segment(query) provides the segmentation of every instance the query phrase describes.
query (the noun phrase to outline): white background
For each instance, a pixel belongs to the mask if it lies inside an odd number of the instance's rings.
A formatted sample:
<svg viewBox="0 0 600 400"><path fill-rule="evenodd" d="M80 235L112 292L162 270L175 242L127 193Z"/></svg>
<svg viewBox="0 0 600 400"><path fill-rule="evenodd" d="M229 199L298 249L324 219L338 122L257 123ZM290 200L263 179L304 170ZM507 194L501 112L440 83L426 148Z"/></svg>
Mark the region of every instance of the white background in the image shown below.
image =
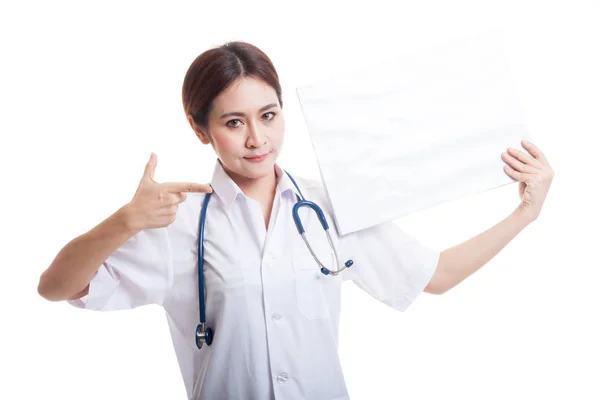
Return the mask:
<svg viewBox="0 0 600 400"><path fill-rule="evenodd" d="M343 60L347 68L428 44L495 26L505 29L508 51L534 141L545 153L555 171L555 179L540 218L522 232L481 270L441 297L424 294L403 314L374 300L351 283L344 285L340 352L351 399L489 399L600 399L599 378L598 278L598 148L600 97L600 5L593 1L443 1L364 2L357 5L323 1L309 2L126 2L13 2L0 6L1 69L0 80L0 167L2 182L1 278L0 399L184 399L185 393L162 309L154 306L119 312L93 312L43 300L37 293L38 278L66 242L87 231L132 198L151 151L158 153L157 181L209 181L215 157L210 147L201 145L186 122L181 103L181 85L188 66L199 53L230 40L245 40L263 49L274 62L283 84L286 137L280 164L297 175L320 177L294 88L336 72L331 67ZM428 210L397 221L405 230L439 251L468 239L505 218L519 203L516 183Z"/></svg>

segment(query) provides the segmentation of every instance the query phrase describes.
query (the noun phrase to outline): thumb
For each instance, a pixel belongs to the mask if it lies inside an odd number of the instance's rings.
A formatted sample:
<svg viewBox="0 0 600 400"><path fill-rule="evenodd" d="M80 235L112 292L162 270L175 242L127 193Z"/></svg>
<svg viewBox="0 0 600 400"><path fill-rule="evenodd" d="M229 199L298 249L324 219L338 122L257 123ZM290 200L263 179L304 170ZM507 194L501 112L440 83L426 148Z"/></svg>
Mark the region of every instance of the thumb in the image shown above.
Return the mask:
<svg viewBox="0 0 600 400"><path fill-rule="evenodd" d="M143 177L145 178L152 179L154 178L154 175L157 163L157 156L156 154L152 152L149 160L145 168Z"/></svg>

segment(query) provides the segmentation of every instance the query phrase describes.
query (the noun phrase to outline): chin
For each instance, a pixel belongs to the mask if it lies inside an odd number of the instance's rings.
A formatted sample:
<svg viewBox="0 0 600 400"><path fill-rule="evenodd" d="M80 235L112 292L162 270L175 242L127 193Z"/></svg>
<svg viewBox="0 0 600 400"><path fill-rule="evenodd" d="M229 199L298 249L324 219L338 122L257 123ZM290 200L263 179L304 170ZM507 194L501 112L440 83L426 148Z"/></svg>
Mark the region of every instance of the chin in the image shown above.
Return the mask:
<svg viewBox="0 0 600 400"><path fill-rule="evenodd" d="M239 166L233 172L248 179L257 179L265 177L274 172L275 158L272 153L268 158L261 162L255 163L250 162L242 158L237 164Z"/></svg>
<svg viewBox="0 0 600 400"><path fill-rule="evenodd" d="M249 165L245 165L243 171L242 170L243 175L249 178L256 179L262 178L274 172L274 162L269 160L265 160L265 162L260 163L253 165L250 163L244 163Z"/></svg>

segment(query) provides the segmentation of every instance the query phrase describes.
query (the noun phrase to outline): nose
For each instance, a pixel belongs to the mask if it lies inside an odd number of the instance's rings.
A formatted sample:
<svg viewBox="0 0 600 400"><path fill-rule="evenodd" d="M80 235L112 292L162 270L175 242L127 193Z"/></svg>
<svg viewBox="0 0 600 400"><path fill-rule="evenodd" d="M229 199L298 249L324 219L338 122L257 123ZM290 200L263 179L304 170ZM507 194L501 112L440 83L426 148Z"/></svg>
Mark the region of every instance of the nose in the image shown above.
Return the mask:
<svg viewBox="0 0 600 400"><path fill-rule="evenodd" d="M262 147L266 142L266 135L259 129L255 126L250 126L249 130L248 128L247 146L251 147L258 148Z"/></svg>

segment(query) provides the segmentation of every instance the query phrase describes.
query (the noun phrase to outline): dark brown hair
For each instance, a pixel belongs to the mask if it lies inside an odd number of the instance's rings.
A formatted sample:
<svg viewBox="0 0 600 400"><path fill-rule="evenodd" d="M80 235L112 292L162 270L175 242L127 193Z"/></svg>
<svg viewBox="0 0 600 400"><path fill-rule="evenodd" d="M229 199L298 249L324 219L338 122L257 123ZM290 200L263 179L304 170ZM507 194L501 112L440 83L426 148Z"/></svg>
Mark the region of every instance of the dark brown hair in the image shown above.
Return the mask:
<svg viewBox="0 0 600 400"><path fill-rule="evenodd" d="M191 115L195 123L207 131L208 125L208 116L212 108L212 102L219 94L225 90L238 78L248 76L260 79L275 90L281 107L283 107L282 92L277 72L271 60L265 53L255 46L241 41L233 41L208 50L199 55L192 63L188 69L182 85L182 97L183 105L186 116Z"/></svg>

